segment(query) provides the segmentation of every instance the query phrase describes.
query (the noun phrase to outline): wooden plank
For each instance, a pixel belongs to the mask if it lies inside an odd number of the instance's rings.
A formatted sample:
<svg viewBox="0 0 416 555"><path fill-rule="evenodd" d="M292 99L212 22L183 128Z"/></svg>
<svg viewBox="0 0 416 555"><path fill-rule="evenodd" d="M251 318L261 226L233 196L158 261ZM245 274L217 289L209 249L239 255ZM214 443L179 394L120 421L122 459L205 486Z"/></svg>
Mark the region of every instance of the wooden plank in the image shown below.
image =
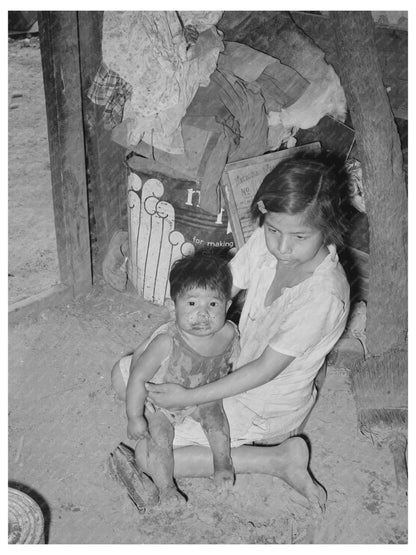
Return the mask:
<svg viewBox="0 0 416 555"><path fill-rule="evenodd" d="M92 241L92 252L93 278L102 275L102 262L107 250L108 245L114 232L119 229L127 230L127 168L125 164L126 149L111 139L111 130L105 129L103 123L102 118L104 107L94 104L87 96L87 92L91 85L102 59L102 34L103 12L95 11L80 11L78 15L79 41L79 55L81 70L81 89L85 139L85 149L88 167L88 189L90 205L90 230Z"/></svg>
<svg viewBox="0 0 416 555"><path fill-rule="evenodd" d="M59 266L62 283L71 287L75 295L85 294L92 286L86 174L80 78L77 18L76 12L63 11L59 12L38 12L39 31L44 82L51 168L52 188Z"/></svg>
<svg viewBox="0 0 416 555"><path fill-rule="evenodd" d="M72 289L68 286L61 284L53 286L47 290L23 300L10 305L8 311L8 319L9 325L14 325L20 322L23 318L30 317L37 317L45 309L62 304L71 300L73 296Z"/></svg>
<svg viewBox="0 0 416 555"><path fill-rule="evenodd" d="M388 351L406 346L408 325L407 238L407 218L408 210L407 193L403 170L403 159L398 132L383 81L374 36L374 25L369 12L341 12L333 11L330 17L337 40L341 82L344 87L356 136L359 158L362 165L364 195L369 224L369 283L366 332L368 352L372 355L382 355Z"/></svg>
<svg viewBox="0 0 416 555"><path fill-rule="evenodd" d="M228 215L237 248L241 248L256 228L256 223L251 220L250 211L251 202L264 177L282 161L294 155L307 152L320 152L321 146L319 142L313 143L276 152L231 163L225 166L220 184L223 192Z"/></svg>

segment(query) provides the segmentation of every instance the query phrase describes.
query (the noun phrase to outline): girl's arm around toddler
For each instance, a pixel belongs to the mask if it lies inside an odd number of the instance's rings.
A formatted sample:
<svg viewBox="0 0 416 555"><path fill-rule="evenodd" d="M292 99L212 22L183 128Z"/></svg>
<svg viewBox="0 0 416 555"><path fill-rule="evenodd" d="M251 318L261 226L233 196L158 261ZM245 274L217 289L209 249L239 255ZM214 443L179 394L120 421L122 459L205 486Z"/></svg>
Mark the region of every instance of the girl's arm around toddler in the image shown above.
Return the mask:
<svg viewBox="0 0 416 555"><path fill-rule="evenodd" d="M280 353L267 346L261 356L221 379L193 389L187 389L175 384L160 384L156 385L147 383L146 388L149 393L149 398L162 407L172 410L179 409L191 405L197 405L226 398L260 386L272 380L278 375L293 361L295 357Z"/></svg>

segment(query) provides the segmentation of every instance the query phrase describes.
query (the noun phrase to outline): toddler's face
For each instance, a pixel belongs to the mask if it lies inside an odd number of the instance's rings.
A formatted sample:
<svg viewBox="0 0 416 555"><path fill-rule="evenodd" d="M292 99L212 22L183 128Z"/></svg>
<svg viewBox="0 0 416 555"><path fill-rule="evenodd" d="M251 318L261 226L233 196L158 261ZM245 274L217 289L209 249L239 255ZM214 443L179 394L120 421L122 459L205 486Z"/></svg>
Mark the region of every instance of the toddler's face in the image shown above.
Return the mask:
<svg viewBox="0 0 416 555"><path fill-rule="evenodd" d="M214 334L224 326L227 311L231 303L220 296L218 292L210 289L196 288L192 288L177 297L175 305L176 319L179 328L192 335L203 336L208 336Z"/></svg>

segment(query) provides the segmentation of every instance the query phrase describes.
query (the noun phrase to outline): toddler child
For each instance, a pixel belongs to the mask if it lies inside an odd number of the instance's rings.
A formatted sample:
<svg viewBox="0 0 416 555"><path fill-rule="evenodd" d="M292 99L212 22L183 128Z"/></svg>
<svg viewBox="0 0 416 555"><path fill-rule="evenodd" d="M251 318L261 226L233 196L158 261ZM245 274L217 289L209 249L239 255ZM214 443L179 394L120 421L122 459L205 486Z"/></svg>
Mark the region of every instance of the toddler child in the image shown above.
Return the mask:
<svg viewBox="0 0 416 555"><path fill-rule="evenodd" d="M136 449L147 458L146 467L159 491L159 498L164 504L184 501L184 497L174 484L173 452L174 426L190 418L200 424L210 446L213 458L214 482L223 490L234 484L234 472L230 454L229 426L220 400L199 405L188 406L177 411L165 410L146 400L145 382L159 383L170 382L193 388L216 380L228 374L239 352L239 338L236 326L225 318L231 302L232 276L226 260L213 253L199 251L174 263L170 273L170 294L175 306L175 320L162 325L133 354L120 360L113 369L112 376L113 385L119 396L125 400L128 423L127 434L130 439L137 441Z"/></svg>

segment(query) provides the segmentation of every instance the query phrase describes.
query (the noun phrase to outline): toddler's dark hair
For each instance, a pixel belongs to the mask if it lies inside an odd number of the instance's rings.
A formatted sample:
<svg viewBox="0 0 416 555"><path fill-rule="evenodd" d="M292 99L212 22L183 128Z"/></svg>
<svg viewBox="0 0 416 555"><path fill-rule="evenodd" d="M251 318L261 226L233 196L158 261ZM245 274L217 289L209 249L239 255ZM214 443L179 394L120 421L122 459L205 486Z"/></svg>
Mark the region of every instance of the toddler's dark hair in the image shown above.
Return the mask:
<svg viewBox="0 0 416 555"><path fill-rule="evenodd" d="M262 201L267 211L292 215L304 212L306 217L306 222L323 233L325 245L334 244L338 247L342 247L344 243L344 236L348 229L348 222L351 210L348 177L344 163L333 155L325 154L295 156L282 161L265 177L253 199L250 210L252 218L259 221L260 226L264 224L265 215L259 210L258 202Z"/></svg>
<svg viewBox="0 0 416 555"><path fill-rule="evenodd" d="M181 295L190 289L195 288L211 289L218 292L219 296L227 300L231 299L232 281L232 275L228 265L227 258L210 250L202 249L197 251L192 255L187 256L174 262L171 269L169 278L170 284L170 295L172 300L176 302L177 297Z"/></svg>

